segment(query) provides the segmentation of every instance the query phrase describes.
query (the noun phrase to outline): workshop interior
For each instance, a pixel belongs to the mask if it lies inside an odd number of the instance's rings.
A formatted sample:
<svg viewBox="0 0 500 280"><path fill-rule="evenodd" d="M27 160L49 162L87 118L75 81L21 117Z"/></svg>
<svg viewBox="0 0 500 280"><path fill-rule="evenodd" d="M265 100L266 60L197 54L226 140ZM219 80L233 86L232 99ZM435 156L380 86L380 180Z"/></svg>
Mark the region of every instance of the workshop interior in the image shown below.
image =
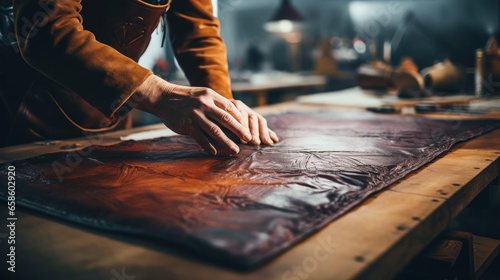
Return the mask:
<svg viewBox="0 0 500 280"><path fill-rule="evenodd" d="M440 279L500 280L500 0L109 0L0 0L0 102L2 113L0 152L0 279L290 279ZM210 104L226 117L201 108L189 113L217 126L197 133L198 122L184 119L182 98L167 90L198 89L204 87L217 96ZM167 99L152 105L142 102L154 94L149 74L169 84L162 88ZM231 153L220 152L219 132L234 146ZM248 142L235 128L251 132ZM153 109L172 110L169 118ZM227 87L229 96L215 92L220 87ZM255 143L254 131L263 138Z"/></svg>

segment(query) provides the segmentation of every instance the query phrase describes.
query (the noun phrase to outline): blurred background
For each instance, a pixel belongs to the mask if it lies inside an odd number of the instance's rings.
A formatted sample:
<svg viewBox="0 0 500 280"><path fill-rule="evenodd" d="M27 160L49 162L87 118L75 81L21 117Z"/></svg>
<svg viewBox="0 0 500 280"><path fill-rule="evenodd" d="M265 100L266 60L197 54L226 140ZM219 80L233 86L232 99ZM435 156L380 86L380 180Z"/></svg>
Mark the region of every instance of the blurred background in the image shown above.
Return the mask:
<svg viewBox="0 0 500 280"><path fill-rule="evenodd" d="M235 98L240 99L251 106L257 106L292 100L299 95L338 90L357 86L357 72L360 66L377 60L396 68L408 56L419 71L436 63L447 59L465 71L473 72L476 62L476 50L485 47L490 37L499 35L499 0L398 0L376 1L322 0L214 0L214 13L221 21L221 34L227 46L229 67ZM160 30L153 39L147 51L139 63L170 81L182 84L187 83L175 60L168 42L161 48L162 34ZM135 115L135 122L140 125L155 122L153 117L145 115ZM474 86L472 81L463 91L474 92Z"/></svg>

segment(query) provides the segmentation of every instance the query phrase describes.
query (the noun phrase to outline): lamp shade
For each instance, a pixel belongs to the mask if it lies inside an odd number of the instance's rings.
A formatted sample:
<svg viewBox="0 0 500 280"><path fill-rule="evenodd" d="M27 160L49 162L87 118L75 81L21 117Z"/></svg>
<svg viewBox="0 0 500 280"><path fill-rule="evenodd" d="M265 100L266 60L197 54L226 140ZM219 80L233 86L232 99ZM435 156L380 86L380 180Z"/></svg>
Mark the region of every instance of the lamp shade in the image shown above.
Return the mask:
<svg viewBox="0 0 500 280"><path fill-rule="evenodd" d="M285 20L296 21L303 21L302 17L299 13L292 5L289 0L282 0L280 7L278 9L270 20L269 19L270 22L275 21Z"/></svg>
<svg viewBox="0 0 500 280"><path fill-rule="evenodd" d="M304 20L300 14L292 5L289 0L282 0L280 7L276 11L269 21L265 23L264 27L266 31L270 32L283 33L291 32L301 30L304 26L303 22Z"/></svg>

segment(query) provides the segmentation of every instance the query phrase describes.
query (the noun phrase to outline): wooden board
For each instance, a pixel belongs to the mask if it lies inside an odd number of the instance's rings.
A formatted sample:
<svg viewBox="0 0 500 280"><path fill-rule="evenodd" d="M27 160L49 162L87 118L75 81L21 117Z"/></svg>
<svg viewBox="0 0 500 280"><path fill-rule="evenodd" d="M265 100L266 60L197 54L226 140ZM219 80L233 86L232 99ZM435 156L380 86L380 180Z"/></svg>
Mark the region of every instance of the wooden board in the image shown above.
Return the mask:
<svg viewBox="0 0 500 280"><path fill-rule="evenodd" d="M232 91L236 93L243 92L251 92L268 91L273 90L294 88L313 87L320 87L325 85L327 81L326 76L317 75L303 76L292 74L290 74L283 77L278 76L273 78L272 75L262 75L258 80L254 78L254 81L248 82L232 82L231 87Z"/></svg>
<svg viewBox="0 0 500 280"><path fill-rule="evenodd" d="M459 259L460 253L464 254L463 242L456 240L442 239L439 237L428 246L424 249L424 253L419 255L406 266L402 273L397 276L396 279L401 280L422 278L423 279L444 279L453 272L453 267Z"/></svg>
<svg viewBox="0 0 500 280"><path fill-rule="evenodd" d="M473 244L474 248L474 265L475 279L479 279L483 274L488 267L492 262L500 253L500 240L493 239L479 236L475 235Z"/></svg>
<svg viewBox="0 0 500 280"><path fill-rule="evenodd" d="M298 103L311 104L326 104L334 106L339 106L360 108L373 107L379 107L383 105L391 105L398 109L405 107L413 107L419 103L430 103L438 105L442 105L467 104L472 101L478 99L477 97L468 95L436 97L430 97L418 99L400 99L394 94L384 94L371 90L364 90L358 87L350 88L344 90L301 96L297 98Z"/></svg>

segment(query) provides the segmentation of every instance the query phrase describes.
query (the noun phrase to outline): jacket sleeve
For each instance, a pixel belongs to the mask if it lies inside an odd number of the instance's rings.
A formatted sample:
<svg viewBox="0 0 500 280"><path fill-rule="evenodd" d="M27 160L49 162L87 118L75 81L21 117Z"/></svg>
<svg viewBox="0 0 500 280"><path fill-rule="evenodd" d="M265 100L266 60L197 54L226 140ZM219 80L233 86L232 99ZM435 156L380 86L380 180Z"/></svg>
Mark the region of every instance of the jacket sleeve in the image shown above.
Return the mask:
<svg viewBox="0 0 500 280"><path fill-rule="evenodd" d="M114 114L146 79L152 72L140 66L134 61L107 45L98 42L91 32L84 30L80 13L82 8L80 0L14 0L15 31L21 54L28 63L40 72L76 93L86 101L111 119L115 118Z"/></svg>
<svg viewBox="0 0 500 280"><path fill-rule="evenodd" d="M172 0L167 16L171 41L176 57L192 86L201 86L210 88L227 98L232 98L228 70L226 49L219 32L219 20L212 15L212 7L211 0Z"/></svg>

